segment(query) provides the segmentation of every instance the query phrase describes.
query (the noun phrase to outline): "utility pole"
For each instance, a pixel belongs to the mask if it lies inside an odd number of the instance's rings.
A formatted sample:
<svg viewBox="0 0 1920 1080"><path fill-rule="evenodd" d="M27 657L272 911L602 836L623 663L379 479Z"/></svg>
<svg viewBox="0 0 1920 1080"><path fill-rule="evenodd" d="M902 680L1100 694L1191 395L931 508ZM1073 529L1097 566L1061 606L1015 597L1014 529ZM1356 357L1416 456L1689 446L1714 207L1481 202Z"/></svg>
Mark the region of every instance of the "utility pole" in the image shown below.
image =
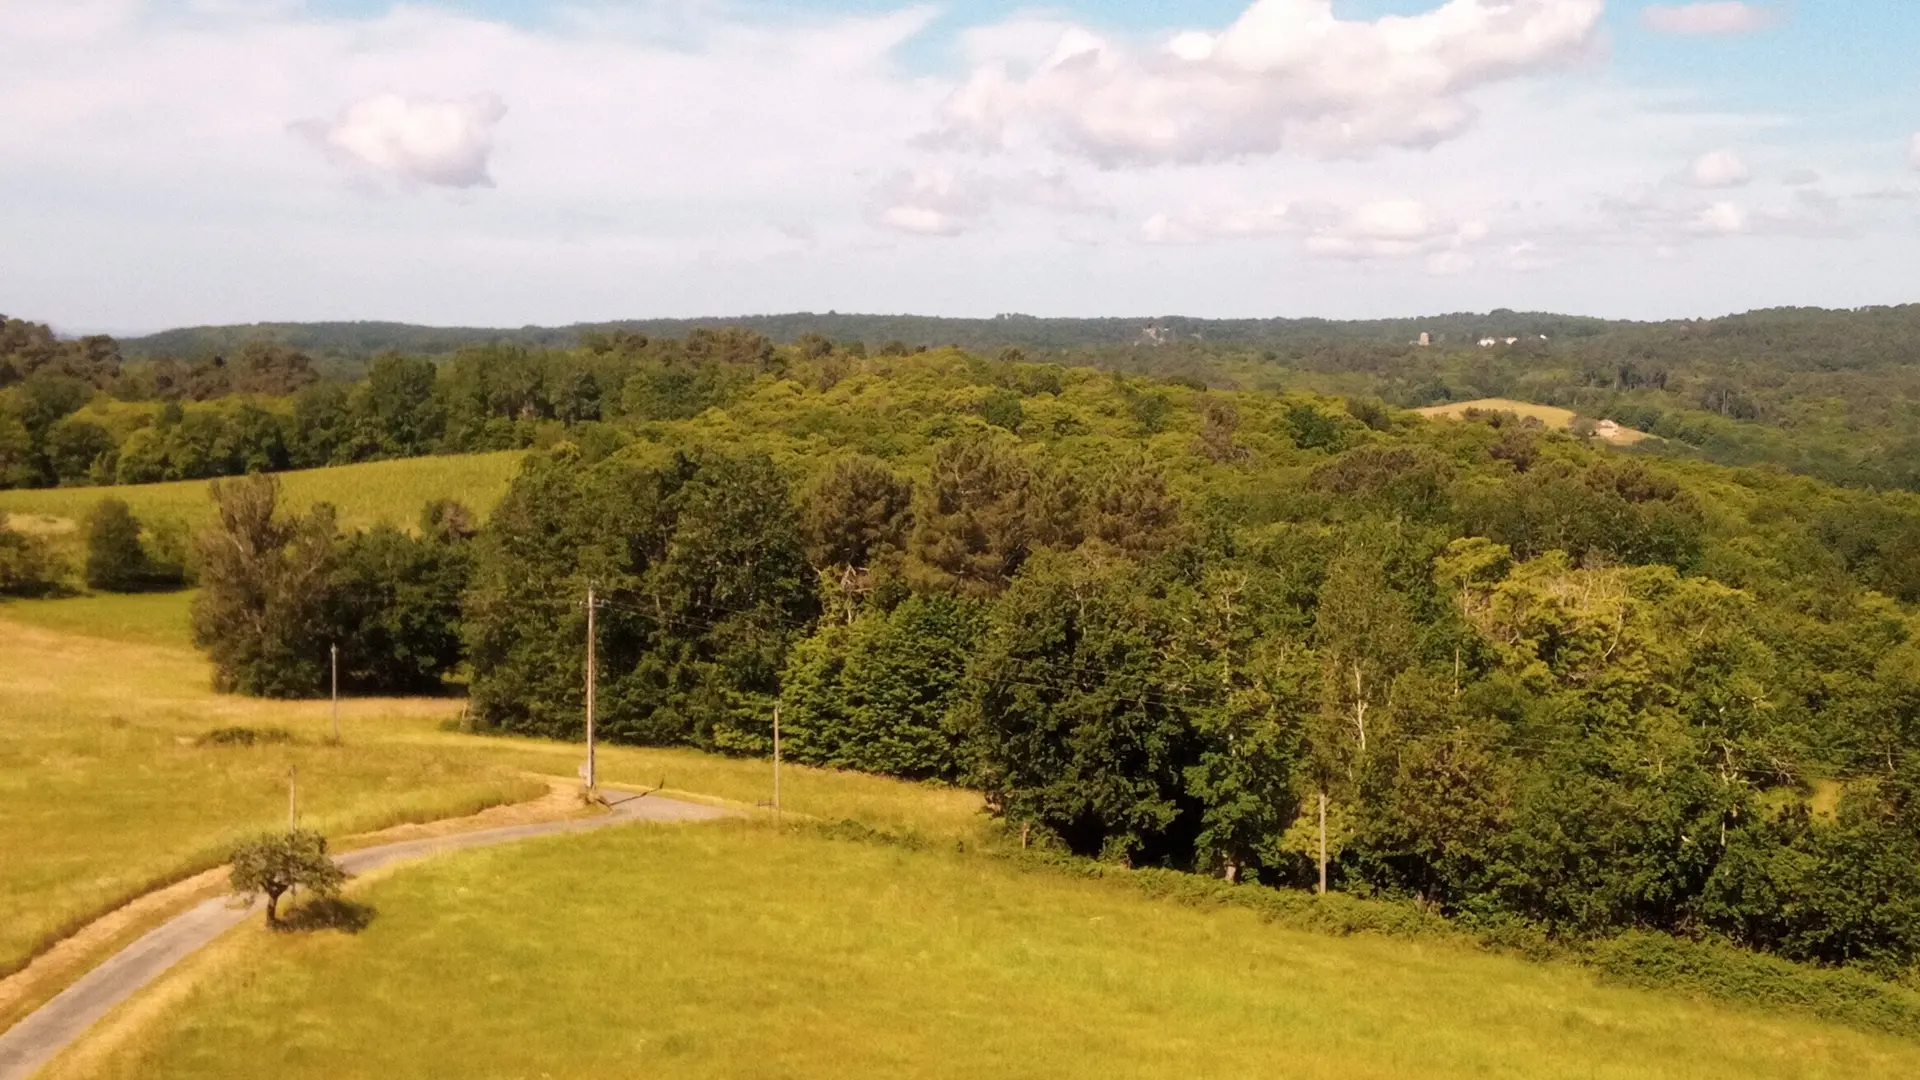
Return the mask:
<svg viewBox="0 0 1920 1080"><path fill-rule="evenodd" d="M594 583L589 583L587 597L587 634L585 715L587 750L585 780L587 789L590 793L597 790L597 780L595 742L595 717L597 670L596 589Z"/></svg>
<svg viewBox="0 0 1920 1080"><path fill-rule="evenodd" d="M289 772L288 832L294 832L297 828L297 800L296 796L297 774L297 766L291 766Z"/></svg>
<svg viewBox="0 0 1920 1080"><path fill-rule="evenodd" d="M1318 858L1319 879L1318 884L1318 895L1324 895L1327 891L1327 812L1328 801L1326 794L1323 789L1318 796L1318 839L1319 843Z"/></svg>
<svg viewBox="0 0 1920 1080"><path fill-rule="evenodd" d="M335 743L340 743L338 699L338 648L336 644L330 646L331 686L332 704L331 708L332 726L332 738Z"/></svg>
<svg viewBox="0 0 1920 1080"><path fill-rule="evenodd" d="M781 747L779 722L780 707L777 699L773 711L773 810L776 824L778 823L780 811L780 781Z"/></svg>

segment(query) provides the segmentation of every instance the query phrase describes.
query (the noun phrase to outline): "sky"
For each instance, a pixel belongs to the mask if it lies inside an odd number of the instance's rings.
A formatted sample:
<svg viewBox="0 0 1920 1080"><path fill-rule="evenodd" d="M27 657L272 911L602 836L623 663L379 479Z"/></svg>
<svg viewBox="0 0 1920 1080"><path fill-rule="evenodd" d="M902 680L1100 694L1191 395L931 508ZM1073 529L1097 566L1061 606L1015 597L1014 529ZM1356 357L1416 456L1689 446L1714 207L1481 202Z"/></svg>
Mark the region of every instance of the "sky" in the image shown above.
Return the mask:
<svg viewBox="0 0 1920 1080"><path fill-rule="evenodd" d="M1844 307L1920 300L1920 5L1907 0L1654 3L1632 0L1069 0L1051 5L824 0L0 0L0 311L78 333L254 321L366 319L486 326L793 311L1042 316L1373 317L1509 308L1644 319L1709 316L1782 305Z"/></svg>

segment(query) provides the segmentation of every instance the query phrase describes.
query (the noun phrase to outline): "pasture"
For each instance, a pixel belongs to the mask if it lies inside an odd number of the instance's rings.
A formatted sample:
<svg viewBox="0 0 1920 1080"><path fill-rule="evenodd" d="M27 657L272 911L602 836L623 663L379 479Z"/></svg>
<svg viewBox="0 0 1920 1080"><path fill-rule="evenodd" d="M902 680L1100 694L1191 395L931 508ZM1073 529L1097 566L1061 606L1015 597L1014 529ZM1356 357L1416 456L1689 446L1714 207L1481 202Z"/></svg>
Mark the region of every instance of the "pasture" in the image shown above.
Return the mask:
<svg viewBox="0 0 1920 1080"><path fill-rule="evenodd" d="M1456 945L1316 935L1278 928L1241 909L1171 905L1109 882L1027 871L1002 861L828 839L812 831L739 824L641 827L447 857L365 882L351 893L375 913L363 932L281 936L250 923L107 1026L106 1037L55 1063L48 1078L355 1077L1046 1077L1485 1077L1734 1080L1901 1077L1920 1071L1920 1047L1908 1041L1600 984L1581 969L1483 954Z"/></svg>

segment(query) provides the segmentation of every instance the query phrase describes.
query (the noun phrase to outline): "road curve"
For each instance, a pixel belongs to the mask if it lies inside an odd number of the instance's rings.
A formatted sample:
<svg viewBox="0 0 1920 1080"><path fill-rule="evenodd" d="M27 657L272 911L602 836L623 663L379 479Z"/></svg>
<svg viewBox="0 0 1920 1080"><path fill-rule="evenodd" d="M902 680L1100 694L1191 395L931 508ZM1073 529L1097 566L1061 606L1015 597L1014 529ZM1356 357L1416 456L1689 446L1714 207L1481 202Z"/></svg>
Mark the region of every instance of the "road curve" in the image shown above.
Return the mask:
<svg viewBox="0 0 1920 1080"><path fill-rule="evenodd" d="M230 906L226 897L206 900L137 939L0 1035L0 1080L24 1080L82 1035L106 1013L187 956L256 912ZM713 807L649 795L604 790L612 812L598 817L508 826L388 844L356 850L339 856L336 861L350 873L361 873L403 860L532 837L582 832L638 821L677 822L712 820L728 813Z"/></svg>

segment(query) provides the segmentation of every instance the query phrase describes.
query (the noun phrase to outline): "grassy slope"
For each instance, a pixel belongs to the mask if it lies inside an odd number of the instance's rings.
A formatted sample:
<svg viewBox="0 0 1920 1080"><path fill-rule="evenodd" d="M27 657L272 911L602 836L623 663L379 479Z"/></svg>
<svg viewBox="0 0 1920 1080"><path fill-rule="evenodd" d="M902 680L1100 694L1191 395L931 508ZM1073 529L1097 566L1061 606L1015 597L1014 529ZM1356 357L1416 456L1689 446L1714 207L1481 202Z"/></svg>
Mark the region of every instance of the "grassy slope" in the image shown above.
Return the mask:
<svg viewBox="0 0 1920 1080"><path fill-rule="evenodd" d="M285 821L287 769L298 766L303 821L336 834L455 813L540 791L523 773L571 776L581 755L577 745L466 736L439 730L461 707L453 700L358 700L342 704L343 747L327 746L328 708L324 702L268 702L213 695L207 663L184 642L186 594L0 603L0 797L0 973L11 969L82 922L157 884L215 864L237 836ZM979 841L986 827L976 794L795 768L787 773L782 802L797 812L860 819L881 827ZM750 804L769 796L770 778L765 763L714 758L690 752L613 749L601 756L609 781L671 786ZM201 747L194 740L210 729L232 725L285 728L299 738L293 745Z"/></svg>
<svg viewBox="0 0 1920 1080"><path fill-rule="evenodd" d="M357 528L384 521L406 527L413 525L426 501L453 493L482 515L502 499L524 452L505 451L496 453L418 458L280 473L288 507L303 511L316 501L334 504L344 528ZM74 527L102 497L124 499L143 522L174 521L196 526L209 516L208 481L196 480L143 485L0 491L0 511L17 517L19 526L57 539L76 535Z"/></svg>
<svg viewBox="0 0 1920 1080"><path fill-rule="evenodd" d="M435 861L370 884L358 895L378 913L362 934L269 935L253 924L192 967L192 990L179 989L115 1047L57 1064L49 1077L395 1077L1150 1077L1183 1076L1649 1078L1898 1077L1920 1071L1920 1045L1595 983L1587 973L1436 944L1315 935L1279 929L1240 909L1178 907L1105 882L1026 872L1006 863L838 841L744 824L652 828L525 844Z"/></svg>
<svg viewBox="0 0 1920 1080"><path fill-rule="evenodd" d="M298 767L306 821L339 832L464 811L538 792L528 780L478 754L454 759L424 749L320 744L327 722L325 705L253 702L213 696L204 662L178 646L105 641L52 631L9 619L10 605L0 610L0 786L0 848L7 868L0 875L0 971L10 970L79 924L141 891L217 863L236 836L285 821L288 769ZM343 709L343 727L358 731L426 723L458 706L442 701L364 701ZM197 735L227 725L280 726L300 734L301 743L247 748L195 746Z"/></svg>

